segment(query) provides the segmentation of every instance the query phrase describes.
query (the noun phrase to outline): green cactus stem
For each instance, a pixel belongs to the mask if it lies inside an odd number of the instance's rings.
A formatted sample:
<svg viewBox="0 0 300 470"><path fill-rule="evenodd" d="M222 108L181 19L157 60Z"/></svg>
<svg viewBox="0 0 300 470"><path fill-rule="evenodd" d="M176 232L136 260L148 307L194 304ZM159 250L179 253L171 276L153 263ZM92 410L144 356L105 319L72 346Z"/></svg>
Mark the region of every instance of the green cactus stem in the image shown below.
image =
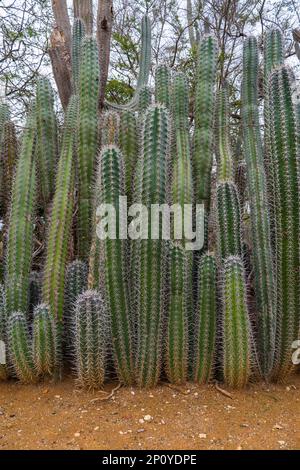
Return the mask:
<svg viewBox="0 0 300 470"><path fill-rule="evenodd" d="M225 83L218 92L216 102L216 116L215 120L216 134L216 139L215 150L217 161L218 180L220 181L233 180L233 158L230 140L229 123L229 107L228 88Z"/></svg>
<svg viewBox="0 0 300 470"><path fill-rule="evenodd" d="M276 294L272 253L271 235L266 178L264 164L263 149L260 131L258 100L258 52L256 38L248 37L244 43L243 60L242 105L242 117L244 152L247 168L247 175L248 193L250 204L251 227L252 235L256 302L258 318L258 350L260 358L260 366L263 376L267 378L273 364L275 341Z"/></svg>
<svg viewBox="0 0 300 470"><path fill-rule="evenodd" d="M194 381L200 384L208 383L212 377L213 371L216 342L217 312L217 276L216 261L214 255L210 254L205 254L200 258L198 280L199 291L196 315L196 321L194 327L194 351L192 363L193 377Z"/></svg>
<svg viewBox="0 0 300 470"><path fill-rule="evenodd" d="M105 379L107 352L107 340L109 328L108 318L105 303L100 295L95 291L86 291L79 296L76 302L73 323L73 358L76 380L79 386L90 389L97 389L102 388Z"/></svg>
<svg viewBox="0 0 300 470"><path fill-rule="evenodd" d="M70 233L72 221L74 182L74 142L77 124L78 108L78 100L74 95L70 101L65 120L62 148L57 171L56 182L56 188L53 201L50 223L46 248L46 258L44 271L43 290L43 301L50 306L52 314L57 321L62 321L63 314L64 292L65 271Z"/></svg>
<svg viewBox="0 0 300 470"><path fill-rule="evenodd" d="M170 100L171 78L171 73L169 67L163 64L156 67L155 80L155 102L163 105L167 108L171 107L170 106Z"/></svg>
<svg viewBox="0 0 300 470"><path fill-rule="evenodd" d="M8 375L7 368L7 340L6 329L7 323L6 300L5 289L3 285L4 284L0 284L0 342L2 342L2 347L4 351L2 349L3 355L4 353L3 361L0 362L0 380L6 380Z"/></svg>
<svg viewBox="0 0 300 470"><path fill-rule="evenodd" d="M19 312L14 312L10 314L8 321L8 340L10 361L12 366L13 372L20 381L24 383L31 383L36 381L35 371L32 354L31 342L25 317L23 313Z"/></svg>
<svg viewBox="0 0 300 470"><path fill-rule="evenodd" d="M125 166L126 190L126 194L128 201L128 205L131 206L134 178L134 172L136 167L138 155L138 128L137 121L136 117L134 113L130 111L122 111L120 118L120 123L119 144L123 155Z"/></svg>
<svg viewBox="0 0 300 470"><path fill-rule="evenodd" d="M46 304L39 304L34 310L33 317L32 340L33 361L36 373L39 376L50 375L54 375L58 366L58 351L57 336L55 322L49 308Z"/></svg>
<svg viewBox="0 0 300 470"><path fill-rule="evenodd" d="M83 21L79 18L75 18L74 20L72 32L72 70L73 90L74 94L78 94L78 89L80 70L81 55L81 51L82 41L85 35L85 26Z"/></svg>
<svg viewBox="0 0 300 470"><path fill-rule="evenodd" d="M252 358L251 349L251 328L248 314L244 268L241 259L237 257L229 257L224 262L223 268L222 291L222 319L223 341L223 374L226 385L236 388L242 388L248 383L251 372L251 362Z"/></svg>

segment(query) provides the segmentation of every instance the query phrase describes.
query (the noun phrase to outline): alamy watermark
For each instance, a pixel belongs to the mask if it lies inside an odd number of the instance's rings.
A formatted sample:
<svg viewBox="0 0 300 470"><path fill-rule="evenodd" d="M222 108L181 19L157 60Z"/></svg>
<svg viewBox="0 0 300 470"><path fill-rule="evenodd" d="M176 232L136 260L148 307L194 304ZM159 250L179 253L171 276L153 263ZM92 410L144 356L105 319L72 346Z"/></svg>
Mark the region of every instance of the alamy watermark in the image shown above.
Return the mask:
<svg viewBox="0 0 300 470"><path fill-rule="evenodd" d="M116 206L112 204L103 204L99 205L96 212L97 222L96 231L97 235L100 240L110 239L153 240L184 240L186 250L199 250L203 247L204 241L204 204L199 204L195 205L189 204L179 205L181 204L152 204L148 206L142 204L136 203L128 207L126 196L119 196Z"/></svg>

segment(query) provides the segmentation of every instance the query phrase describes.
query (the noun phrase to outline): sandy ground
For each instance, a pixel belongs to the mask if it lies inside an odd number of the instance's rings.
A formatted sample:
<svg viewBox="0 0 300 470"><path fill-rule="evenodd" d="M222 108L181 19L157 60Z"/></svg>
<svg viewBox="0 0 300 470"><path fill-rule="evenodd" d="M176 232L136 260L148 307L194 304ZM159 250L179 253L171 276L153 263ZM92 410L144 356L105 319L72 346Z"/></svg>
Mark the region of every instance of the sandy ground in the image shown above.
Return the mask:
<svg viewBox="0 0 300 470"><path fill-rule="evenodd" d="M175 389L163 384L152 391L144 391L132 388L121 388L108 400L97 400L107 395L77 390L71 378L57 384L42 384L26 386L14 382L0 383L0 449L127 449L166 450L187 449L300 449L300 374L291 377L288 384L267 386L262 384L251 385L243 392L231 391L232 398L226 397L213 386L201 387L191 384ZM117 384L108 384L106 390L111 391Z"/></svg>

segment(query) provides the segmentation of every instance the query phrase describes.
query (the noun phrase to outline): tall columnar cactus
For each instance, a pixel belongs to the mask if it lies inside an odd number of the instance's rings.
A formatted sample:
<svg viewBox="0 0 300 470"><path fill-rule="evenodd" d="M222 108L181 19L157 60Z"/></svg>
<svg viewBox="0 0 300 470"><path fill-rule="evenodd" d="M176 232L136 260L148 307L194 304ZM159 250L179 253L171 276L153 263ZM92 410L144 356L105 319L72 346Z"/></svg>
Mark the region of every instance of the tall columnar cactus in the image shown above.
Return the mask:
<svg viewBox="0 0 300 470"><path fill-rule="evenodd" d="M78 220L77 224L78 232L78 249L79 257L84 259L88 257L90 248L91 234L90 225L92 218L92 187L97 149L98 141L98 108L99 86L99 64L97 43L92 37L86 36L82 42L81 58L79 80L79 126L78 149L78 189L79 193L78 204Z"/></svg>
<svg viewBox="0 0 300 470"><path fill-rule="evenodd" d="M91 389L102 388L105 379L107 352L107 340L109 328L108 317L105 304L102 297L95 291L90 290L83 293L77 298L75 309L72 329L73 341L73 355L74 367L77 381L80 386Z"/></svg>
<svg viewBox="0 0 300 470"><path fill-rule="evenodd" d="M79 76L81 57L81 51L82 41L85 35L85 26L83 21L79 18L75 18L74 20L72 32L72 72L73 90L74 94L78 94L78 88Z"/></svg>
<svg viewBox="0 0 300 470"><path fill-rule="evenodd" d="M165 309L164 301L165 291L166 247L162 239L154 240L150 238L150 229L159 227L159 223L155 226L155 221L151 220L147 239L142 239L134 241L136 248L135 265L133 266L132 281L133 298L135 298L135 302L132 307L137 313L137 337L136 378L139 386L152 387L158 382L161 368L162 344L162 325ZM166 202L167 166L169 151L170 121L166 107L156 104L147 111L143 125L142 138L142 153L140 159L140 185L137 189L134 202L145 204L149 210L151 204L161 204Z"/></svg>
<svg viewBox="0 0 300 470"><path fill-rule="evenodd" d="M169 382L176 384L186 383L188 371L188 353L189 349L188 336L188 317L189 299L186 293L189 291L190 275L191 270L189 260L184 248L179 244L177 245L173 244L170 248L170 296L168 310L167 339L166 354L166 372Z"/></svg>
<svg viewBox="0 0 300 470"><path fill-rule="evenodd" d="M34 115L34 111L28 117L25 130L22 139L22 146L20 156L18 161L12 191L11 206L8 233L6 257L6 284L7 307L9 314L15 311L21 310L27 313L29 297L29 285L30 269L32 253L32 240L34 220L35 178L34 147L35 136Z"/></svg>
<svg viewBox="0 0 300 470"><path fill-rule="evenodd" d="M144 86L139 90L138 105L138 111L140 116L143 117L145 113L148 108L152 103L152 95L151 90L148 86Z"/></svg>
<svg viewBox="0 0 300 470"><path fill-rule="evenodd" d="M102 124L101 146L112 145L118 145L119 141L119 137L120 117L118 112L109 110L103 115Z"/></svg>
<svg viewBox="0 0 300 470"><path fill-rule="evenodd" d="M233 160L230 140L229 123L229 104L228 89L225 83L217 93L216 108L216 115L215 119L216 135L215 151L217 160L218 181L233 180Z"/></svg>
<svg viewBox="0 0 300 470"><path fill-rule="evenodd" d="M284 60L283 38L280 29L271 29L266 32L264 40L264 77L265 85L268 89L268 82L270 73L278 66L283 64Z"/></svg>
<svg viewBox="0 0 300 470"><path fill-rule="evenodd" d="M7 340L6 329L7 321L6 302L5 287L0 283L0 338L1 346L0 367L0 381L7 379L7 366L6 368L7 360Z"/></svg>
<svg viewBox="0 0 300 470"><path fill-rule="evenodd" d="M59 355L55 322L51 314L49 306L45 304L39 304L34 310L33 316L32 339L32 344L33 360L35 371L38 376L50 375L54 375L57 370L59 362Z"/></svg>
<svg viewBox="0 0 300 470"><path fill-rule="evenodd" d="M293 341L298 338L300 319L300 272L299 268L300 260L299 228L300 224L300 179L298 131L296 121L295 110L292 100L292 87L294 83L294 75L288 67L283 66L274 70L270 76L269 90L271 150L270 155L272 159L273 177L272 186L273 190L272 197L272 203L276 209L274 213L275 223L275 253L277 304L276 329L276 345L273 377L278 380L284 380L292 367L291 355L292 351L291 346Z"/></svg>
<svg viewBox="0 0 300 470"><path fill-rule="evenodd" d="M244 43L243 60L242 105L242 117L244 152L247 168L247 179L250 208L252 236L256 302L258 317L258 334L260 362L260 367L264 376L267 377L272 367L275 346L276 298L274 271L272 256L270 221L267 192L267 184L264 165L263 149L260 130L258 103L258 54L256 38L250 37Z"/></svg>
<svg viewBox="0 0 300 470"><path fill-rule="evenodd" d="M164 105L168 108L170 107L170 97L171 77L171 73L169 67L163 64L157 67L155 75L155 102Z"/></svg>
<svg viewBox="0 0 300 470"><path fill-rule="evenodd" d="M10 361L12 366L13 372L21 382L28 383L34 382L36 378L35 370L33 360L31 342L25 317L23 313L19 312L14 312L9 316L7 329L8 333L8 342Z"/></svg>
<svg viewBox="0 0 300 470"><path fill-rule="evenodd" d="M49 80L45 78L40 78L37 83L36 94L36 126L37 130L36 137L36 165L39 178L39 187L44 207L49 203L54 192L54 187L55 171L57 160L58 149L57 136L57 129L56 118L54 110L54 97L52 88Z"/></svg>
<svg viewBox="0 0 300 470"><path fill-rule="evenodd" d="M10 113L9 106L4 102L0 99L0 145L2 145L3 132L5 123L10 120Z"/></svg>
<svg viewBox="0 0 300 470"><path fill-rule="evenodd" d="M30 274L29 296L29 312L32 313L34 309L37 305L41 303L42 299L42 272L32 271Z"/></svg>
<svg viewBox="0 0 300 470"><path fill-rule="evenodd" d="M198 282L199 290L196 317L196 322L193 326L194 330L194 352L192 362L193 377L194 381L201 384L206 383L212 378L216 342L217 314L217 273L215 257L211 254L205 254L201 257L199 265Z"/></svg>
<svg viewBox="0 0 300 470"><path fill-rule="evenodd" d="M18 154L18 143L16 135L16 131L14 123L11 121L5 121L2 131L3 133L2 137L1 152L1 169L2 173L1 190L2 199L4 207L4 211L6 211L9 204L12 187L15 165L17 160Z"/></svg>
<svg viewBox="0 0 300 470"><path fill-rule="evenodd" d="M223 260L229 256L242 256L241 231L241 223L240 204L236 186L232 181L219 182L217 186L216 203L216 219L218 243L218 254L221 260Z"/></svg>
<svg viewBox="0 0 300 470"><path fill-rule="evenodd" d="M61 153L59 161L56 179L56 187L53 202L47 242L43 286L43 301L50 305L52 314L58 321L62 321L63 313L64 292L65 270L72 221L74 182L74 142L76 131L78 112L78 100L74 95L70 101L65 120L63 139Z"/></svg>
<svg viewBox="0 0 300 470"><path fill-rule="evenodd" d="M132 196L134 177L134 173L136 166L138 155L138 128L137 121L136 117L134 113L130 111L122 111L120 118L120 123L119 144L123 155L125 166L126 191L126 195L128 199L128 205L132 204L131 203Z"/></svg>
<svg viewBox="0 0 300 470"><path fill-rule="evenodd" d="M230 257L224 260L222 286L222 326L223 342L222 346L223 350L223 372L225 383L231 387L240 388L244 387L248 382L251 372L252 353L251 352L251 328L248 313L246 294L245 276L242 260L238 257Z"/></svg>
<svg viewBox="0 0 300 470"><path fill-rule="evenodd" d="M199 46L195 98L195 119L194 142L194 152L193 157L195 185L196 191L196 204L205 201L209 206L211 172L213 157L213 121L215 101L214 86L215 86L217 67L217 47L216 40L210 35L206 35L201 41Z"/></svg>
<svg viewBox="0 0 300 470"><path fill-rule="evenodd" d="M101 178L99 204L112 204L115 209L115 219L116 239L107 238L100 241L100 249L104 254L105 263L103 267L105 271L105 290L106 294L105 298L109 310L111 321L111 328L116 368L120 381L126 384L132 383L134 375L133 364L133 355L129 306L128 300L126 266L127 261L126 256L126 240L120 238L120 231L124 222L120 217L119 211L120 207L119 196L124 195L125 189L125 183L123 163L123 157L118 147L114 146L108 146L103 149L101 154L100 161L101 170L100 175ZM98 223L101 224L101 215Z"/></svg>

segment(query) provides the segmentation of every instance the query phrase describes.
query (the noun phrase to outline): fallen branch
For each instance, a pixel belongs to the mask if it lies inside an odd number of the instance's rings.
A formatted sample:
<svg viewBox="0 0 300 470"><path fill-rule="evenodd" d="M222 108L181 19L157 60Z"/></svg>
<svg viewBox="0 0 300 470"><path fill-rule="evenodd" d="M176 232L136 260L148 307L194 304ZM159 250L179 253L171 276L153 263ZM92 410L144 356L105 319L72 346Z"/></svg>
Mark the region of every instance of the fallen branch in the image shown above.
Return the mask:
<svg viewBox="0 0 300 470"><path fill-rule="evenodd" d="M104 397L98 397L91 400L90 399L90 403L93 403L99 401L106 401L113 397L116 391L119 390L122 386L122 384L120 383L110 392L100 391L100 393L105 393L108 395Z"/></svg>
<svg viewBox="0 0 300 470"><path fill-rule="evenodd" d="M233 399L233 398L232 394L225 390L220 387L216 381L215 384L214 384L217 391L223 395L228 398Z"/></svg>

